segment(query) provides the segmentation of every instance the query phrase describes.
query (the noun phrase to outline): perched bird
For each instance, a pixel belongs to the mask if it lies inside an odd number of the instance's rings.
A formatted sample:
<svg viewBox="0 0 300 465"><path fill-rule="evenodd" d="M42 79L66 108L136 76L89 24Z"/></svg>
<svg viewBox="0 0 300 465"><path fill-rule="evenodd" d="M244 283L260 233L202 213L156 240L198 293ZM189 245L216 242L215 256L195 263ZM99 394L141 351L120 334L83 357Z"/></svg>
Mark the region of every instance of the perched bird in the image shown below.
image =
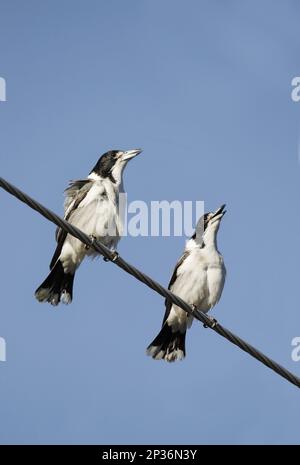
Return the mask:
<svg viewBox="0 0 300 465"><path fill-rule="evenodd" d="M66 197L64 207L64 218L73 225L77 227L91 237L100 241L114 251L123 232L122 213L119 209L119 194L124 192L122 175L127 162L134 157L141 153L140 149L126 151L112 150L102 155L86 179L69 182L69 186L65 191ZM71 303L74 277L75 273L85 256L93 256L98 255L95 251L86 247L82 242L58 228L56 232L57 246L50 264L50 272L48 276L35 292L35 296L39 302L48 302L55 306L62 302L66 304Z"/></svg>
<svg viewBox="0 0 300 465"><path fill-rule="evenodd" d="M206 313L217 304L221 296L225 280L226 271L222 257L217 247L217 235L221 221L225 213L225 204L214 212L207 213L198 220L195 232L186 245L184 253L177 263L169 284L168 289L193 307ZM158 360L164 359L169 362L183 359L185 355L185 338L187 329L191 327L193 317L167 299L165 303L166 308L161 331L147 348L147 354Z"/></svg>

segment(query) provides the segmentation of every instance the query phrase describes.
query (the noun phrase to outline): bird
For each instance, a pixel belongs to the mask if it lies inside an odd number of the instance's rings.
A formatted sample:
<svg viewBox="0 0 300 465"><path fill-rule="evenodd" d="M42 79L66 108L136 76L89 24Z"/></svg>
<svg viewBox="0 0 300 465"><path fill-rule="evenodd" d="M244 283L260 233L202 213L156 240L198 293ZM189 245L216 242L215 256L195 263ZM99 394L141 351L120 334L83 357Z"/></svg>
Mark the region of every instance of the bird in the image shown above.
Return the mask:
<svg viewBox="0 0 300 465"><path fill-rule="evenodd" d="M119 203L119 194L125 194L123 183L123 172L127 162L141 153L142 149L126 150L110 150L103 154L85 179L71 181L65 190L64 219L84 232L94 240L98 240L110 249L115 251L123 231L122 212ZM75 273L85 256L95 257L98 253L93 249L89 248L79 240L58 227L56 231L57 246L50 264L50 273L35 292L36 299L40 302L48 302L56 307L60 302L66 304L71 304L73 296L73 285Z"/></svg>
<svg viewBox="0 0 300 465"><path fill-rule="evenodd" d="M224 204L214 212L205 213L198 221L193 235L186 243L184 252L176 265L169 284L168 289L196 309L206 313L217 304L221 296L225 282L226 270L223 258L217 247L217 235L222 218L226 212ZM147 348L147 354L156 360L163 360L170 362L184 359L186 353L185 346L186 330L192 326L193 316L174 304L169 299L165 299L165 313L161 330L157 336Z"/></svg>

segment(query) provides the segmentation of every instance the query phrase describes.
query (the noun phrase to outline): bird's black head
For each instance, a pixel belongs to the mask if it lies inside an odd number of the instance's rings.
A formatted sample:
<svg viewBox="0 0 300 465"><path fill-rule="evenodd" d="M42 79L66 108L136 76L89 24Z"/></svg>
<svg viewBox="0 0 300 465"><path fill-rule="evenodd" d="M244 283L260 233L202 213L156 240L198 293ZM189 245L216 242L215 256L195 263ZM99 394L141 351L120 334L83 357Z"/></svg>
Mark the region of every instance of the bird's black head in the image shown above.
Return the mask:
<svg viewBox="0 0 300 465"><path fill-rule="evenodd" d="M91 171L91 173L95 173L99 175L104 178L109 177L112 169L113 168L118 157L119 150L112 150L105 153L100 157L98 161L94 167Z"/></svg>
<svg viewBox="0 0 300 465"><path fill-rule="evenodd" d="M89 174L95 174L104 178L109 178L112 182L116 183L121 181L122 172L128 161L138 155L143 150L139 149L126 151L118 150L111 150L105 153L100 157L98 161L94 167Z"/></svg>

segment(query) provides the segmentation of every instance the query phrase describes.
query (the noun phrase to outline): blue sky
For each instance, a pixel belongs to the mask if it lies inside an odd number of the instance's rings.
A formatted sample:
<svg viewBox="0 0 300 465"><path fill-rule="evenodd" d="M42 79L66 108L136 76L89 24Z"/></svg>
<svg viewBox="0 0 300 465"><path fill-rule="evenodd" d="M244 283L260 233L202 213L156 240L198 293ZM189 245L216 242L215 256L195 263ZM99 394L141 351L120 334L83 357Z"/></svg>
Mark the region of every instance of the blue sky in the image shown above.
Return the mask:
<svg viewBox="0 0 300 465"><path fill-rule="evenodd" d="M212 313L222 323L300 376L300 364L291 360L291 340L300 334L299 291L299 146L300 104L291 100L291 79L300 75L299 4L295 1L197 1L159 0L65 1L0 1L0 74L7 82L7 102L0 102L0 174L58 213L62 213L63 190L69 180L85 176L106 149L142 147L145 152L129 164L124 177L129 200L204 200L209 211L226 201L228 210L219 233L219 246L225 258L228 274L223 297ZM85 262L77 273L73 305L54 308L36 303L32 293L45 276L54 245L54 226L5 193L1 191L1 290L0 335L7 341L7 363L0 362L0 442L4 444L84 443L115 444L234 444L299 443L299 390L212 332L195 323L187 337L187 357L184 362L170 365L145 357L145 348L157 332L164 312L163 299L113 265L102 261ZM184 246L184 237L125 237L118 248L123 257L166 285L173 267Z"/></svg>

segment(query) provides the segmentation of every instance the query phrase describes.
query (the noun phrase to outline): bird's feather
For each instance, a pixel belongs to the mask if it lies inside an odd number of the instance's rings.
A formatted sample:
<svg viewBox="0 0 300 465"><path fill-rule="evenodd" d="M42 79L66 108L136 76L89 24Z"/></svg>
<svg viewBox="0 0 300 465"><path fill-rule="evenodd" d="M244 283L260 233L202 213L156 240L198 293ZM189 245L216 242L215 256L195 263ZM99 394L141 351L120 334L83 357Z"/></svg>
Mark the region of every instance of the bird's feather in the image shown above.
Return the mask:
<svg viewBox="0 0 300 465"><path fill-rule="evenodd" d="M180 267L188 256L190 252L189 251L185 251L176 264L175 268L171 277L168 287L169 290L172 290L172 287L176 280L178 275L178 271ZM163 320L162 326L163 326L168 317L172 307L172 303L169 299L165 299L165 306L166 308Z"/></svg>
<svg viewBox="0 0 300 465"><path fill-rule="evenodd" d="M94 181L88 179L83 180L79 180L71 181L67 189L65 189L65 196L66 196L64 205L65 211L65 219L68 220L73 210L77 208L81 202L85 197Z"/></svg>
<svg viewBox="0 0 300 465"><path fill-rule="evenodd" d="M71 181L67 189L65 189L65 193L66 197L64 205L65 212L64 215L64 220L68 221L72 213L78 208L80 204L86 196L90 188L93 181L88 179L82 180ZM56 230L56 236L57 246L55 250L54 254L50 263L50 269L52 269L60 255L63 245L67 235L65 231L58 227Z"/></svg>

